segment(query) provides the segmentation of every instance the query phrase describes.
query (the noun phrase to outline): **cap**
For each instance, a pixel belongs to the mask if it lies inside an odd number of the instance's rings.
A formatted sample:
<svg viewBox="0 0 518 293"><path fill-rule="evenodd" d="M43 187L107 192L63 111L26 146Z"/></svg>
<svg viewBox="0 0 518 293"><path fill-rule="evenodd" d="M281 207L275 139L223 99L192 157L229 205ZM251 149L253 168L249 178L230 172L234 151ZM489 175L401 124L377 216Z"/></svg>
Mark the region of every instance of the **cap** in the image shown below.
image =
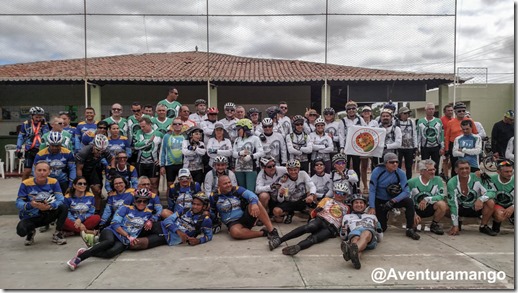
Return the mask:
<svg viewBox="0 0 518 293"><path fill-rule="evenodd" d="M310 109L309 111L308 109L307 115L317 115L318 117L318 114L316 110L314 109Z"/></svg>
<svg viewBox="0 0 518 293"><path fill-rule="evenodd" d="M220 122L216 122L214 125L214 129L220 128L225 129L224 125L222 125L224 124Z"/></svg>
<svg viewBox="0 0 518 293"><path fill-rule="evenodd" d="M362 108L362 112L367 111L372 111L371 107L367 106L365 106Z"/></svg>
<svg viewBox="0 0 518 293"><path fill-rule="evenodd" d="M392 116L393 115L393 111L391 109L385 108L383 109L382 109L381 113L388 113Z"/></svg>
<svg viewBox="0 0 518 293"><path fill-rule="evenodd" d="M396 154L392 153L386 153L383 157L383 162L385 163L390 161L394 161L394 160L398 161L398 156Z"/></svg>
<svg viewBox="0 0 518 293"><path fill-rule="evenodd" d="M408 107L401 107L398 112L400 114L404 113L408 113L411 112Z"/></svg>
<svg viewBox="0 0 518 293"><path fill-rule="evenodd" d="M185 177L191 177L191 173L190 173L189 169L185 168L181 168L178 173L178 178Z"/></svg>

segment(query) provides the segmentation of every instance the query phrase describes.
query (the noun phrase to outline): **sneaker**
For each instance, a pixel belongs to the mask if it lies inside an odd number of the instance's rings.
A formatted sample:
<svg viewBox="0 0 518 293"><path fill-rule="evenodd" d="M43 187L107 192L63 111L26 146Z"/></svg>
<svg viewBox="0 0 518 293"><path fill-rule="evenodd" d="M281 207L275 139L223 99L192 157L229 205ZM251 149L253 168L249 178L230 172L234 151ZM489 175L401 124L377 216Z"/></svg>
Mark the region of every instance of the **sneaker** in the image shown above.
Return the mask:
<svg viewBox="0 0 518 293"><path fill-rule="evenodd" d="M94 245L96 244L99 243L99 236L95 235L97 236L94 236L93 246Z"/></svg>
<svg viewBox="0 0 518 293"><path fill-rule="evenodd" d="M401 210L400 212L399 208L393 208L391 211L394 215L396 217L400 215L401 214Z"/></svg>
<svg viewBox="0 0 518 293"><path fill-rule="evenodd" d="M500 233L501 222L496 222L494 220L491 228L494 232L499 233Z"/></svg>
<svg viewBox="0 0 518 293"><path fill-rule="evenodd" d="M415 231L413 230L415 229L406 229L406 236L412 238L414 240L418 240L420 239L420 235Z"/></svg>
<svg viewBox="0 0 518 293"><path fill-rule="evenodd" d="M349 261L351 259L350 254L350 249L349 242L345 241L342 241L341 246L341 250L343 253L343 257L345 261Z"/></svg>
<svg viewBox="0 0 518 293"><path fill-rule="evenodd" d="M292 245L294 246L289 246L284 248L282 251L283 254L286 255L296 255L301 249L299 245Z"/></svg>
<svg viewBox="0 0 518 293"><path fill-rule="evenodd" d="M57 231L53 234L52 238L52 242L53 242L59 245L62 245L67 243L65 236L64 237L63 232L59 231Z"/></svg>
<svg viewBox="0 0 518 293"><path fill-rule="evenodd" d="M36 230L34 229L28 233L25 240L24 244L25 246L29 246L33 244L34 243L35 233L36 235Z"/></svg>
<svg viewBox="0 0 518 293"><path fill-rule="evenodd" d="M94 237L96 237L92 234L89 234L84 231L81 231L80 234L81 237L84 242L87 246L88 247L92 247L94 244Z"/></svg>
<svg viewBox="0 0 518 293"><path fill-rule="evenodd" d="M285 219L284 222L285 224L289 224L293 222L292 221L293 215L289 214L288 214Z"/></svg>
<svg viewBox="0 0 518 293"><path fill-rule="evenodd" d="M482 226L484 227L479 227L479 232L492 236L496 236L498 234L486 225Z"/></svg>
<svg viewBox="0 0 518 293"><path fill-rule="evenodd" d="M460 219L458 222L458 228L459 232L462 231L462 222Z"/></svg>
<svg viewBox="0 0 518 293"><path fill-rule="evenodd" d="M50 229L50 225L48 224L44 226L42 226L39 228L39 232L42 233L48 231Z"/></svg>
<svg viewBox="0 0 518 293"><path fill-rule="evenodd" d="M267 232L267 236L269 240L271 240L275 238L280 238L280 237L276 228L274 228L271 232Z"/></svg>
<svg viewBox="0 0 518 293"><path fill-rule="evenodd" d="M361 264L359 258L359 256L358 247L356 243L352 243L351 245L350 243L349 255L355 269L359 269L361 268Z"/></svg>
<svg viewBox="0 0 518 293"><path fill-rule="evenodd" d="M80 248L77 250L76 257L78 257L88 249L86 248Z"/></svg>
<svg viewBox="0 0 518 293"><path fill-rule="evenodd" d="M444 233L443 229L442 229L438 223L432 222L432 224L430 226L430 231L438 235L443 235Z"/></svg>
<svg viewBox="0 0 518 293"><path fill-rule="evenodd" d="M271 239L270 238L268 245L269 243L269 247L270 251L271 251L279 246L282 242L280 238L279 237L275 237Z"/></svg>
<svg viewBox="0 0 518 293"><path fill-rule="evenodd" d="M70 269L70 270L74 271L77 267L78 265L81 261L78 257L74 257L68 261L67 264Z"/></svg>

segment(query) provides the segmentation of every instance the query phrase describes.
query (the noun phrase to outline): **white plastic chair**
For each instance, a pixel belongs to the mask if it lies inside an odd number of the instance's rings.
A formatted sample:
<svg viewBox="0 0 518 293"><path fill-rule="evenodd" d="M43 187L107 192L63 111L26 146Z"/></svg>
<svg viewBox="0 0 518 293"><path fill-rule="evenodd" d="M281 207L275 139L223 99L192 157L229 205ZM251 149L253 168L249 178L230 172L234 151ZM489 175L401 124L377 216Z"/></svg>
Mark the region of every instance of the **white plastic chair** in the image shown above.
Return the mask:
<svg viewBox="0 0 518 293"><path fill-rule="evenodd" d="M19 159L18 168L18 172L19 174L23 172L23 168L25 159L23 158L21 159Z"/></svg>
<svg viewBox="0 0 518 293"><path fill-rule="evenodd" d="M5 147L6 156L6 160L5 165L6 163L5 169L12 173L15 166L16 152L16 145L14 144L6 144Z"/></svg>
<svg viewBox="0 0 518 293"><path fill-rule="evenodd" d="M4 164L5 164L0 158L0 175L1 175L4 180L5 178L5 171Z"/></svg>

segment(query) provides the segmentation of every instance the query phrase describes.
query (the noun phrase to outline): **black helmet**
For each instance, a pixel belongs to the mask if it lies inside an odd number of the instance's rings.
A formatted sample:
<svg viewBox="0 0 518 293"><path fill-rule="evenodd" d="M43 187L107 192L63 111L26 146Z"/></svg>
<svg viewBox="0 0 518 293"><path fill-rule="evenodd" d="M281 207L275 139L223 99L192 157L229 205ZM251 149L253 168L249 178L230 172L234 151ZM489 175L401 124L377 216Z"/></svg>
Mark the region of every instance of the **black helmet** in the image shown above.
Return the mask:
<svg viewBox="0 0 518 293"><path fill-rule="evenodd" d="M345 161L347 164L347 156L345 154L339 153L335 155L332 158L332 164L334 165L336 162L341 161Z"/></svg>
<svg viewBox="0 0 518 293"><path fill-rule="evenodd" d="M201 191L191 196L193 200L196 199L200 200L203 204L205 206L207 206L209 204L209 200L208 198L203 191Z"/></svg>
<svg viewBox="0 0 518 293"><path fill-rule="evenodd" d="M259 109L258 109L254 107L253 107L249 109L247 113L248 113L249 116L255 113L260 113Z"/></svg>
<svg viewBox="0 0 518 293"><path fill-rule="evenodd" d="M200 105L201 104L205 104L205 105L207 104L205 100L203 99L197 99L194 104L196 106Z"/></svg>
<svg viewBox="0 0 518 293"><path fill-rule="evenodd" d="M272 119L276 117L277 114L281 112L280 108L277 106L271 106L266 109L267 116Z"/></svg>
<svg viewBox="0 0 518 293"><path fill-rule="evenodd" d="M386 189L387 192L389 196L394 197L398 195L403 191L401 185L399 184L390 184Z"/></svg>
<svg viewBox="0 0 518 293"><path fill-rule="evenodd" d="M188 138L191 138L194 133L194 132L199 131L203 136L203 131L200 127L196 126L193 126L187 130L187 134Z"/></svg>
<svg viewBox="0 0 518 293"><path fill-rule="evenodd" d="M453 108L455 109L453 110L462 109L466 109L466 105L462 102L459 102L455 103L455 104Z"/></svg>
<svg viewBox="0 0 518 293"><path fill-rule="evenodd" d="M366 204L368 204L367 198L360 194L356 194L358 193L354 194L350 197L349 203L353 204L355 200L361 200Z"/></svg>
<svg viewBox="0 0 518 293"><path fill-rule="evenodd" d="M333 114L333 115L335 114L335 110L331 107L327 107L329 108L325 108L323 111L324 116L326 114Z"/></svg>

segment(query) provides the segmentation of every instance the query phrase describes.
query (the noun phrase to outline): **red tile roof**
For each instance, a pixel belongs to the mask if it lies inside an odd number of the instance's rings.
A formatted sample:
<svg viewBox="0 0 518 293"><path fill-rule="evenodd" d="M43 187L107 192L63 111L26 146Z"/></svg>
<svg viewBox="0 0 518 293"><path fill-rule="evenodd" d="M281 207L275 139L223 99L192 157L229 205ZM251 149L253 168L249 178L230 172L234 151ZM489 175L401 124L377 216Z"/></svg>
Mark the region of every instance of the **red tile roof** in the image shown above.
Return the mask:
<svg viewBox="0 0 518 293"><path fill-rule="evenodd" d="M158 53L138 54L104 57L88 58L88 80L93 81L118 82L131 81L160 82L198 82L207 80L207 52L178 52L176 53ZM295 60L249 58L224 54L210 53L210 72L212 81L238 82L299 82L322 81L326 73L325 64ZM46 61L0 66L0 82L39 81L78 81L83 80L84 70L84 59L68 59L70 60ZM418 81L453 82L453 74L406 72L374 69L328 64L327 73L329 81Z"/></svg>

